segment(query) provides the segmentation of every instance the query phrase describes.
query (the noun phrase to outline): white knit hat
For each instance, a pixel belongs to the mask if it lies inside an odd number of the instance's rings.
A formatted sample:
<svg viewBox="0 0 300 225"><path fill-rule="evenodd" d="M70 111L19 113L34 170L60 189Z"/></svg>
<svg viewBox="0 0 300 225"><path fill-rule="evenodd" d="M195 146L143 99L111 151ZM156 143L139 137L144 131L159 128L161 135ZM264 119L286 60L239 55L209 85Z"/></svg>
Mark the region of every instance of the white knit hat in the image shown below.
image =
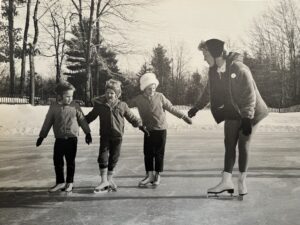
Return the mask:
<svg viewBox="0 0 300 225"><path fill-rule="evenodd" d="M140 81L140 87L141 91L145 91L143 90L148 86L152 84L155 84L157 88L158 84L159 86L159 82L154 73L145 73L145 74L141 76Z"/></svg>

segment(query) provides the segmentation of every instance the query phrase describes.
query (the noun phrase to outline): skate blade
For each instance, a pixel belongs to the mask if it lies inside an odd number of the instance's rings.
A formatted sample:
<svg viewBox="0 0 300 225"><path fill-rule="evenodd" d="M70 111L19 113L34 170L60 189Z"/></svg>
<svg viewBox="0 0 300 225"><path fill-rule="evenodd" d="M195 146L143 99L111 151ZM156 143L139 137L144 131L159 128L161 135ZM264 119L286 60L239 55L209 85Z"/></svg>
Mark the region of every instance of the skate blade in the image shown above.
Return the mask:
<svg viewBox="0 0 300 225"><path fill-rule="evenodd" d="M117 192L117 188L115 187L110 187L109 190L111 192Z"/></svg>
<svg viewBox="0 0 300 225"><path fill-rule="evenodd" d="M94 193L96 194L107 193L111 191L109 190L111 190L109 186L106 187L101 189L94 189Z"/></svg>
<svg viewBox="0 0 300 225"><path fill-rule="evenodd" d="M242 201L243 200L243 196L237 195L228 195L212 194L207 194L207 198L222 200L238 200Z"/></svg>
<svg viewBox="0 0 300 225"><path fill-rule="evenodd" d="M139 184L138 187L142 189L154 189L159 185L155 185L150 183L148 184L143 185Z"/></svg>

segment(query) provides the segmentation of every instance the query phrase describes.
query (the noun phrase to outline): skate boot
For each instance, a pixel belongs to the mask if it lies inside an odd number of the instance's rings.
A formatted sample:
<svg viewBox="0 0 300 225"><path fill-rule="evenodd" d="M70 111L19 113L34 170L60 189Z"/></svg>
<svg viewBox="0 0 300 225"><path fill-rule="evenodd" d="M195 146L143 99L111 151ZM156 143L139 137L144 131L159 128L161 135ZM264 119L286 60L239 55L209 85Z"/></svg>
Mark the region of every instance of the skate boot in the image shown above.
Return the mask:
<svg viewBox="0 0 300 225"><path fill-rule="evenodd" d="M238 180L238 192L240 196L243 196L247 194L246 178L247 173L245 172L240 172Z"/></svg>
<svg viewBox="0 0 300 225"><path fill-rule="evenodd" d="M154 171L149 171L144 179L139 182L139 187L144 187L148 185L146 184L153 183L155 179L153 172Z"/></svg>
<svg viewBox="0 0 300 225"><path fill-rule="evenodd" d="M214 194L216 196L220 193L225 192L227 192L226 191L232 195L234 192L234 185L232 181L232 174L224 171L222 175L222 179L220 183L216 186L207 190L207 194Z"/></svg>
<svg viewBox="0 0 300 225"><path fill-rule="evenodd" d="M67 193L71 193L73 189L73 183L66 183L65 187L63 187L65 188L61 190L64 191Z"/></svg>
<svg viewBox="0 0 300 225"><path fill-rule="evenodd" d="M65 183L59 183L57 184L47 190L49 191L47 192L52 193L58 191L62 191L65 187Z"/></svg>
<svg viewBox="0 0 300 225"><path fill-rule="evenodd" d="M114 171L108 171L108 181L110 185L110 187L112 191L117 191L117 186L114 182L113 177Z"/></svg>
<svg viewBox="0 0 300 225"><path fill-rule="evenodd" d="M104 193L109 191L110 190L109 186L110 187L109 183L107 179L107 168L103 168L105 169L100 169L101 181L100 185L99 185L94 189L94 193Z"/></svg>
<svg viewBox="0 0 300 225"><path fill-rule="evenodd" d="M161 180L159 172L156 172L154 179L153 185L158 186L160 183L160 178Z"/></svg>

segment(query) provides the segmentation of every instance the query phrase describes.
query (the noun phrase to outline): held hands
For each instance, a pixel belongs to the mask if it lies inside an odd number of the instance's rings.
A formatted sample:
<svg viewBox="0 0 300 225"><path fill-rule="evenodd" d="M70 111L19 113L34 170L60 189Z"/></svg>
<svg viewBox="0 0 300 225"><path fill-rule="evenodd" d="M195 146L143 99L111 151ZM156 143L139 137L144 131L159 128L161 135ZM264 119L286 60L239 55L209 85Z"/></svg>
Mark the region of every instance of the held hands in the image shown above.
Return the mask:
<svg viewBox="0 0 300 225"><path fill-rule="evenodd" d="M241 128L239 129L241 129L243 134L246 136L250 135L252 132L252 127L251 120L248 118L242 118L241 124Z"/></svg>
<svg viewBox="0 0 300 225"><path fill-rule="evenodd" d="M198 111L199 110L195 107L191 108L188 112L188 117L192 118L193 117L195 116Z"/></svg>
<svg viewBox="0 0 300 225"><path fill-rule="evenodd" d="M187 124L192 124L192 121L189 117L185 116L182 118Z"/></svg>
<svg viewBox="0 0 300 225"><path fill-rule="evenodd" d="M85 138L85 142L89 145L91 142L92 144L92 138L90 133L87 133Z"/></svg>
<svg viewBox="0 0 300 225"><path fill-rule="evenodd" d="M36 142L36 147L40 146L42 143L44 138L40 137L39 137Z"/></svg>
<svg viewBox="0 0 300 225"><path fill-rule="evenodd" d="M146 126L139 126L139 128L145 135L149 137L150 135L149 131L147 130Z"/></svg>

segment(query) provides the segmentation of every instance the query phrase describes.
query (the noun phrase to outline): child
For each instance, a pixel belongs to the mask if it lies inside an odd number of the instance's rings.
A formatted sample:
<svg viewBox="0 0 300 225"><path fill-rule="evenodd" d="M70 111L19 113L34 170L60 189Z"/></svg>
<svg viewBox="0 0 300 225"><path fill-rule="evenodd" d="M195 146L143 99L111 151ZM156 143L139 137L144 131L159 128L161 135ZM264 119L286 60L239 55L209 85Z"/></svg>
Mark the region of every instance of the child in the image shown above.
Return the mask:
<svg viewBox="0 0 300 225"><path fill-rule="evenodd" d="M126 103L119 100L119 98L121 95L121 82L111 79L106 82L105 91L105 95L99 97L94 100L94 106L91 112L86 115L86 119L88 123L92 122L94 120L99 116L100 122L100 146L98 160L100 172L101 180L101 184L94 189L94 193L99 193L107 191L111 188L112 190L116 191L117 186L112 179L114 173L114 169L119 159L125 122L124 117L135 127L139 127L143 132L147 132L142 125L141 120L136 117L130 110Z"/></svg>
<svg viewBox="0 0 300 225"><path fill-rule="evenodd" d="M162 93L156 92L156 89L159 84L155 74L151 73L145 73L140 79L140 88L143 93L137 96L129 102L129 107L137 107L144 126L149 130L150 135L144 135L144 160L146 172L146 176L143 180L139 182L139 186L144 186L152 182L155 186L160 184L160 172L163 172L164 156L167 132L167 128L166 115L165 110L169 111L172 114L183 120L188 124L192 124L192 120L175 108L172 104ZM156 173L154 174L154 169Z"/></svg>
<svg viewBox="0 0 300 225"><path fill-rule="evenodd" d="M63 190L67 192L71 192L73 188L73 181L75 169L75 160L77 149L77 138L80 125L86 135L85 141L89 145L92 141L89 125L87 123L79 105L72 101L75 89L69 82L60 82L56 88L58 102L51 105L46 116L45 120L36 143L37 147L41 145L44 138L46 138L51 127L53 126L54 136L55 134L54 154L53 158L56 176L56 184L48 190L50 192L54 192L59 190ZM64 172L64 156L67 164L67 172L66 183L65 185Z"/></svg>

